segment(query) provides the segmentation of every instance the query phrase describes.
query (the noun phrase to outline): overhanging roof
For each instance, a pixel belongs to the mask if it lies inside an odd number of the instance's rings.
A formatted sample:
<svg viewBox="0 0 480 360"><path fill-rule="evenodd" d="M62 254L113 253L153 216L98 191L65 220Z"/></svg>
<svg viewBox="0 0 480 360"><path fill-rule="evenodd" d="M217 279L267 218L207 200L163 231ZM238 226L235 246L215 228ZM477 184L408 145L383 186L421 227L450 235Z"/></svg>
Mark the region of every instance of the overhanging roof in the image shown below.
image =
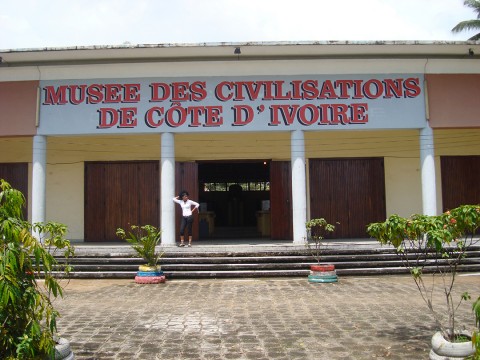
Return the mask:
<svg viewBox="0 0 480 360"><path fill-rule="evenodd" d="M463 58L480 57L480 42L466 41L459 42L437 41L433 42L413 41L383 41L361 42L339 41L321 41L317 42L261 42L225 43L167 44L159 44L100 46L87 46L50 48L0 50L1 66L18 66L99 63L147 62L170 61L198 61L278 59L321 58ZM240 48L240 55L234 53L235 48Z"/></svg>

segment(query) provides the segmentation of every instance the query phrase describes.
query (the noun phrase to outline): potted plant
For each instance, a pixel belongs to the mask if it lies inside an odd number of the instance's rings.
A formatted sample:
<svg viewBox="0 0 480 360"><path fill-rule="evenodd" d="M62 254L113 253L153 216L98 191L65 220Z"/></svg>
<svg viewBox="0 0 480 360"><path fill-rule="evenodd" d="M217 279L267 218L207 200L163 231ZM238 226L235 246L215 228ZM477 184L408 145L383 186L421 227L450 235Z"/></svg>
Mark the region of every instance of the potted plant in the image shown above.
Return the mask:
<svg viewBox="0 0 480 360"><path fill-rule="evenodd" d="M65 225L52 222L31 224L23 219L22 209L25 205L25 198L21 192L13 188L4 180L0 178L0 359L73 359L74 356L66 339L58 337L56 321L59 315L52 305L52 299L63 296L63 289L56 277L60 274L67 275L71 269L68 263L68 258L74 255L74 249L64 237L67 230ZM66 260L63 264L59 264L52 253L52 249L62 249ZM40 240L32 235L32 231L43 236ZM44 281L36 281L42 277Z"/></svg>
<svg viewBox="0 0 480 360"><path fill-rule="evenodd" d="M317 260L317 265L310 265L310 273L307 280L312 283L328 283L337 282L338 280L334 264L320 264L323 249L322 248L323 244L322 241L325 237L327 233L331 233L335 230L335 226L329 223L323 218L315 218L306 222L307 238L306 244L313 257Z"/></svg>
<svg viewBox="0 0 480 360"><path fill-rule="evenodd" d="M144 226L131 225L128 232L121 228L117 229L116 233L118 237L127 241L138 255L146 261L146 264L140 266L135 278L135 283L152 283L156 284L165 282L165 277L158 262L163 253L157 252L156 248L160 241L161 237L161 230L151 225L142 225Z"/></svg>
<svg viewBox="0 0 480 360"><path fill-rule="evenodd" d="M427 307L432 315L438 330L432 339L431 359L445 359L449 356L457 358L463 358L469 356L474 352L470 338L472 332L462 333L456 322L455 313L462 303L470 298L467 292L455 298L454 286L459 266L465 257L468 249L478 241L474 236L480 225L480 205L463 205L437 216L413 215L409 218L404 218L397 215L392 215L384 222L370 224L367 228L367 232L378 240L381 244L394 246L404 265L409 271ZM440 290L444 301L443 307L435 304L433 297Z"/></svg>

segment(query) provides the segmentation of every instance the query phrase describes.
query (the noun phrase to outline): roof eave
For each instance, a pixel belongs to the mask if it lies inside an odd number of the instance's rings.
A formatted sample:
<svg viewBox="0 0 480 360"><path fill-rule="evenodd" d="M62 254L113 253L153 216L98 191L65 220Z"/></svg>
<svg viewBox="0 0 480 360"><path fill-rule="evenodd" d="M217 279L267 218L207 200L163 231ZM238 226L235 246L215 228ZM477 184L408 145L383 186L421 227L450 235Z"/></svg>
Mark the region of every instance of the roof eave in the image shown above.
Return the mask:
<svg viewBox="0 0 480 360"><path fill-rule="evenodd" d="M50 48L0 50L0 55L3 66L52 65L66 63L107 63L165 61L198 61L233 60L317 58L414 58L422 57L459 58L471 55L472 50L475 57L480 53L480 42L466 41L373 41L366 42L350 41L300 41L298 42L245 42L178 44L131 44L100 46L83 46ZM241 55L235 53L235 48L240 48Z"/></svg>

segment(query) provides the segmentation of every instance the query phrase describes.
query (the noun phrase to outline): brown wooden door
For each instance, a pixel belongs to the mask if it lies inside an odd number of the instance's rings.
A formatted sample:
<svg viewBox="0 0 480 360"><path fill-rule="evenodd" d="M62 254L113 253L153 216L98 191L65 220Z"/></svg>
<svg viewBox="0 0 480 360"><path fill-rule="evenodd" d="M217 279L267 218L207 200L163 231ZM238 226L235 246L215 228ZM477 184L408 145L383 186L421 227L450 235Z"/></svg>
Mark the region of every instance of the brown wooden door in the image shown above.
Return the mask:
<svg viewBox="0 0 480 360"><path fill-rule="evenodd" d="M443 210L446 211L461 205L472 204L480 204L480 156L441 156L441 163L442 194L443 204Z"/></svg>
<svg viewBox="0 0 480 360"><path fill-rule="evenodd" d="M382 158L370 158L368 159L313 159L309 161L310 191L310 202L311 218L324 218L330 223L336 223L336 229L330 238L367 238L366 227L371 222L384 221L386 214L385 197L384 166Z"/></svg>
<svg viewBox="0 0 480 360"><path fill-rule="evenodd" d="M159 163L155 161L134 161L130 162L85 162L85 241L119 241L116 235L116 229L120 227L126 229L131 225L153 225L158 227L160 221L159 210L160 206L159 191Z"/></svg>
<svg viewBox="0 0 480 360"><path fill-rule="evenodd" d="M0 163L0 179L4 179L6 181L15 189L21 191L25 198L25 209L24 207L23 212L24 220L28 218L28 163Z"/></svg>
<svg viewBox="0 0 480 360"><path fill-rule="evenodd" d="M186 190L189 194L189 198L194 201L199 202L199 193L198 170L198 164L194 162L177 162L175 166L175 196L179 195L180 192ZM179 239L180 224L182 215L181 209L179 205L175 203L176 209L175 213L176 233L176 238ZM199 225L198 212L194 212L193 235L193 240L199 240Z"/></svg>
<svg viewBox="0 0 480 360"><path fill-rule="evenodd" d="M271 225L271 239L277 240L286 239L293 239L292 212L292 200L291 177L291 163L288 161L272 161L270 164L270 203Z"/></svg>

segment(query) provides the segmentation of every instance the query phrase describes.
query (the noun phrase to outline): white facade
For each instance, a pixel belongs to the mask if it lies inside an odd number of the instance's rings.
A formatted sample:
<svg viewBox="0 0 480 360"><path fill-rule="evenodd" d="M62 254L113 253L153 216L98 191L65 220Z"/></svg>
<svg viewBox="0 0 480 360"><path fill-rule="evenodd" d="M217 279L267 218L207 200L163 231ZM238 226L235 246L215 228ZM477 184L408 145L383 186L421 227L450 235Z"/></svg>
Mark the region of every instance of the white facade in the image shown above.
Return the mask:
<svg viewBox="0 0 480 360"><path fill-rule="evenodd" d="M31 163L29 211L32 221L54 220L68 224L71 238L82 241L84 237L85 162L152 160L160 163L160 219L165 246L175 243L175 209L171 199L175 193L175 162L226 161L250 160L289 161L291 165L293 243L303 242L306 235L303 223L312 216L311 181L308 168L310 159L327 158L361 158L380 157L384 159L385 195L385 216L395 213L406 216L419 211L431 215L443 211L440 155L480 155L480 120L474 107L459 127L457 119L450 119L452 126L436 127L431 109L440 106L429 86L430 79L461 75L480 76L480 62L467 55L469 47L480 54L480 45L469 43L297 43L219 44L169 46L1 51L0 84L7 91L11 85L31 81L37 88L37 98L30 97L13 104L0 103L2 107L30 107L35 115L19 119L29 124L26 128L19 128L10 117L0 115L0 163ZM469 135L469 147L459 148L455 139ZM241 47L241 56L233 55L236 47Z"/></svg>

